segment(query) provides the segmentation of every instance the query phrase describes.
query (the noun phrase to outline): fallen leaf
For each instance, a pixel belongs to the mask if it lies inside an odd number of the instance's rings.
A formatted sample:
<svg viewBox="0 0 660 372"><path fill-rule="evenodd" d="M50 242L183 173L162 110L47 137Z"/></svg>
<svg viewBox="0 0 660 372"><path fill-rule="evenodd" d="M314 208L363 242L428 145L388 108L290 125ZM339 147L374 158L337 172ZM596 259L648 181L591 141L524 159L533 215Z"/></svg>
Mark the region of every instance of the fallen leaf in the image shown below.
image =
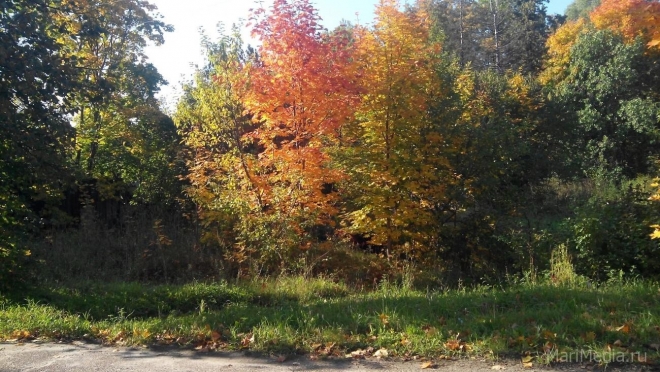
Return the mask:
<svg viewBox="0 0 660 372"><path fill-rule="evenodd" d="M554 344L550 342L546 342L543 348L544 352L548 353L555 349L555 345Z"/></svg>
<svg viewBox="0 0 660 372"><path fill-rule="evenodd" d="M587 332L586 334L581 337L587 342L591 342L595 340L596 339L596 335L595 332Z"/></svg>
<svg viewBox="0 0 660 372"><path fill-rule="evenodd" d="M216 342L222 338L222 334L217 331L212 331L211 336L212 341L215 342Z"/></svg>
<svg viewBox="0 0 660 372"><path fill-rule="evenodd" d="M383 313L384 314L380 314L379 317L381 321L385 326L389 324L389 316Z"/></svg>
<svg viewBox="0 0 660 372"><path fill-rule="evenodd" d="M444 345L448 350L455 351L459 350L461 347L461 345L459 341L457 340L448 340Z"/></svg>
<svg viewBox="0 0 660 372"><path fill-rule="evenodd" d="M246 335L245 336L241 341L241 347L246 348L248 348L252 342L253 343L255 340L254 335L251 333L250 333Z"/></svg>
<svg viewBox="0 0 660 372"><path fill-rule="evenodd" d="M613 344L613 346L617 347L621 347L622 345L622 341L620 340L616 340Z"/></svg>
<svg viewBox="0 0 660 372"><path fill-rule="evenodd" d="M365 351L361 349L359 349L357 350L345 355L346 358L359 359L364 359L365 357Z"/></svg>
<svg viewBox="0 0 660 372"><path fill-rule="evenodd" d="M388 350L383 348L381 348L374 353L373 356L377 358L387 358L389 355Z"/></svg>
<svg viewBox="0 0 660 372"><path fill-rule="evenodd" d="M619 331L623 333L629 333L630 331L630 325L628 324L624 324L623 326L616 328L616 331Z"/></svg>
<svg viewBox="0 0 660 372"><path fill-rule="evenodd" d="M529 368L533 367L533 361L534 357L530 356L526 356L521 359L524 368Z"/></svg>
<svg viewBox="0 0 660 372"><path fill-rule="evenodd" d="M424 362L426 363L422 363L420 367L422 369L431 369L436 368L436 365L432 362Z"/></svg>
<svg viewBox="0 0 660 372"><path fill-rule="evenodd" d="M505 368L504 366L500 365L495 365L490 368L493 370L504 370Z"/></svg>
<svg viewBox="0 0 660 372"><path fill-rule="evenodd" d="M544 330L543 333L543 338L545 338L547 340L551 340L556 338L556 333L554 333L548 330Z"/></svg>

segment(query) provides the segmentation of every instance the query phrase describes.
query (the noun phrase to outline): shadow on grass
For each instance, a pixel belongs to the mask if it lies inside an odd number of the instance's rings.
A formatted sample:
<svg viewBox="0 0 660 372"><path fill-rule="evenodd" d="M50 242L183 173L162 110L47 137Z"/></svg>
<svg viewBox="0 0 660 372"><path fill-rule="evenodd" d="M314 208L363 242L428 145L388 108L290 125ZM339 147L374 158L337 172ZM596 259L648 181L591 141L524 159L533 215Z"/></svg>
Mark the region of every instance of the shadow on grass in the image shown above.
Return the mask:
<svg viewBox="0 0 660 372"><path fill-rule="evenodd" d="M502 290L480 289L439 293L415 291L386 286L377 291L333 297L302 299L293 295L218 284L175 287L162 286L149 288L136 284L126 284L113 287L91 285L85 288L30 292L28 298L68 312L106 321L103 326L123 329L128 336L137 329L146 334L140 342L180 343L190 345L219 344L230 351L245 348L262 352L293 353L310 352L332 354L371 347L388 349L399 355L414 354L430 356L472 354L520 355L525 353L538 354L576 350L601 351L608 347L614 347L621 352L645 352L655 360L659 353L648 346L660 342L660 295L655 285L645 284L609 286L597 289L556 287L544 285L533 287L514 287Z"/></svg>

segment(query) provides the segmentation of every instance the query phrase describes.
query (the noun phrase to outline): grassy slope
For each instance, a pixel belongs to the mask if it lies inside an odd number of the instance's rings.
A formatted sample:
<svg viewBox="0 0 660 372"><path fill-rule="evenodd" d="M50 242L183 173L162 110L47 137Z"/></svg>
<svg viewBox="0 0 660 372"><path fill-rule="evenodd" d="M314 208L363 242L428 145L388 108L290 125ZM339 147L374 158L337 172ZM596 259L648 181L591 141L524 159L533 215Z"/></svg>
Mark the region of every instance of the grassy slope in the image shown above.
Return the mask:
<svg viewBox="0 0 660 372"><path fill-rule="evenodd" d="M482 288L439 292L413 290L385 283L375 291L350 290L346 286L319 279L289 278L237 285L196 283L182 286L146 286L138 284L88 284L70 288L47 288L0 300L0 340L19 340L37 337L54 338L95 338L107 343L142 344L182 344L213 349L248 349L283 353L308 352L315 356L341 355L357 349L370 350L387 349L390 355L439 357L460 355L533 355L542 363L576 350L593 352L605 359L618 355L653 363L660 359L660 295L657 285L642 282L609 284L596 288L543 285L518 285L504 289ZM641 359L630 353L640 353Z"/></svg>

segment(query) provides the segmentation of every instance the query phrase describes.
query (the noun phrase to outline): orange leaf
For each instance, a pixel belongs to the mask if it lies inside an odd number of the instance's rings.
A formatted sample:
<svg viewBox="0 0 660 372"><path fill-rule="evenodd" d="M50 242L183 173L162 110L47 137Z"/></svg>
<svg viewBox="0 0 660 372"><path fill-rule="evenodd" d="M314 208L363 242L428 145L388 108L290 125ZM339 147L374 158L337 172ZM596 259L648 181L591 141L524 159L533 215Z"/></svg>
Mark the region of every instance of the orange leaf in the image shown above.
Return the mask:
<svg viewBox="0 0 660 372"><path fill-rule="evenodd" d="M214 330L213 332L212 330L211 337L212 341L215 342L219 341L222 337L221 333L218 333L220 332Z"/></svg>

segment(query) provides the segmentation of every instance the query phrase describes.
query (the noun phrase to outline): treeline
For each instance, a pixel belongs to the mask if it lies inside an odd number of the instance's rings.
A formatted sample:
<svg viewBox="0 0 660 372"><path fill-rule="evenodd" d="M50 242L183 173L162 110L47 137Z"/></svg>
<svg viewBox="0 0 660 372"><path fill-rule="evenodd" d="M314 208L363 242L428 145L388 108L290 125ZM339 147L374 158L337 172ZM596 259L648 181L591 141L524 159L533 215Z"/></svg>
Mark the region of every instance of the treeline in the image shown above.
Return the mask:
<svg viewBox="0 0 660 372"><path fill-rule="evenodd" d="M100 0L9 0L0 2L0 196L0 282L6 284L12 279L28 279L29 272L20 268L21 263L43 261L37 252L46 251L58 256L47 244L41 251L32 247L33 240L51 239L54 232L81 225L82 206L106 211L106 221L130 200L135 204L172 205L182 191L178 176L186 171L183 163L176 163L180 140L171 118L160 110L156 95L164 81L154 66L148 62L143 50L147 42L162 44L164 33L173 29L157 17L155 6L139 0L104 1ZM71 250L74 257L90 258L85 251L94 247L79 241ZM61 262L67 263L70 257L62 257ZM47 268L57 262L46 262ZM90 267L98 262L87 261Z"/></svg>
<svg viewBox="0 0 660 372"><path fill-rule="evenodd" d="M548 267L554 249L568 248L580 273L600 281L619 275L656 276L660 264L657 241L650 238L659 217L655 201L660 111L659 30L660 2L643 0L575 1L565 16L548 15L543 0L420 0L406 7L394 0L380 1L373 26L345 24L331 31L324 29L313 5L307 0L275 0L272 7L253 9L248 26L260 43L256 49L243 45L238 27L218 41L203 40L208 62L186 86L172 119L160 111L154 96L163 79L141 54L147 40L158 42L170 27L158 20L148 3L128 0L111 4L11 2L3 10L6 56L0 68L15 75L1 82L7 129L2 131L2 190L4 273L15 273L28 248L57 277L83 275L98 264L114 278L156 280L207 276L241 277L287 273L330 274L347 280L370 281L414 265L430 281L496 281L504 275L535 275ZM62 207L62 200L81 203L80 216ZM124 210L108 216L108 200ZM87 257L77 265L72 257ZM105 6L108 16L97 16Z"/></svg>

